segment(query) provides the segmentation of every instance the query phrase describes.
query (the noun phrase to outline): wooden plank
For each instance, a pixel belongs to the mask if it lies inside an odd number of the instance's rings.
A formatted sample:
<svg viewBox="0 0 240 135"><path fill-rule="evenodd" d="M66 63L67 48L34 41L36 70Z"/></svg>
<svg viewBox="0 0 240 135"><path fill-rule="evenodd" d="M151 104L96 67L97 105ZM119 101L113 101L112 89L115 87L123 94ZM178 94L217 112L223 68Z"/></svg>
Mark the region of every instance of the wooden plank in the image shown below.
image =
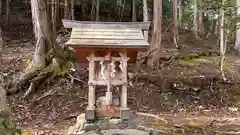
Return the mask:
<svg viewBox="0 0 240 135"><path fill-rule="evenodd" d="M102 29L98 28L92 29L83 28L81 29L77 28L73 28L72 32L122 32L126 33L124 32L131 33L138 33L143 31L139 29Z"/></svg>
<svg viewBox="0 0 240 135"><path fill-rule="evenodd" d="M96 47L105 48L103 47L112 48L146 48L150 45L144 40L108 40L94 39L88 40L90 39L80 39L82 40L76 39L70 39L66 44L70 46L87 47Z"/></svg>
<svg viewBox="0 0 240 135"><path fill-rule="evenodd" d="M114 35L115 36L143 36L143 34L141 33L120 33L106 32L72 32L71 36L72 35L97 35L110 36Z"/></svg>
<svg viewBox="0 0 240 135"><path fill-rule="evenodd" d="M78 21L66 20L62 20L63 24L65 28L94 28L107 29L105 28L114 29L137 29L148 30L150 25L150 22L98 22L82 21Z"/></svg>
<svg viewBox="0 0 240 135"><path fill-rule="evenodd" d="M133 40L141 40L145 38L142 36L133 36L135 35L131 36L133 35L123 36L119 36L111 35L113 36L98 35L71 35L71 39L103 39L101 40L107 39L120 40L118 39Z"/></svg>

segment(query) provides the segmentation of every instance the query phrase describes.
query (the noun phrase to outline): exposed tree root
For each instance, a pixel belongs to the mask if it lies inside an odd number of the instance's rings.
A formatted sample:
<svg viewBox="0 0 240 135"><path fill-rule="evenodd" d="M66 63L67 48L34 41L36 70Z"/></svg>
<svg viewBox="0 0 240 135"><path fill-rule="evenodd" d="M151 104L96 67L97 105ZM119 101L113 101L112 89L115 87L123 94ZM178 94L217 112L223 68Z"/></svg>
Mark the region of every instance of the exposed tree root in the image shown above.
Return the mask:
<svg viewBox="0 0 240 135"><path fill-rule="evenodd" d="M8 94L14 94L26 88L26 86L29 86L23 97L23 98L27 98L30 94L34 93L43 83L54 78L55 76L59 76L67 74L69 74L69 72L72 67L71 61L75 60L74 59L72 56L71 52L69 50L65 50L61 48L57 51L50 51L46 60L49 61L46 63L49 63L46 67L40 68L36 65L34 65L34 61L32 61L30 65L26 68L24 73L20 76L19 80L15 80L13 84L13 88L12 88L8 90Z"/></svg>
<svg viewBox="0 0 240 135"><path fill-rule="evenodd" d="M47 74L41 74L39 75L32 80L29 88L28 89L25 93L23 97L24 98L26 98L32 93L36 90L36 88L38 85L43 83L47 78Z"/></svg>

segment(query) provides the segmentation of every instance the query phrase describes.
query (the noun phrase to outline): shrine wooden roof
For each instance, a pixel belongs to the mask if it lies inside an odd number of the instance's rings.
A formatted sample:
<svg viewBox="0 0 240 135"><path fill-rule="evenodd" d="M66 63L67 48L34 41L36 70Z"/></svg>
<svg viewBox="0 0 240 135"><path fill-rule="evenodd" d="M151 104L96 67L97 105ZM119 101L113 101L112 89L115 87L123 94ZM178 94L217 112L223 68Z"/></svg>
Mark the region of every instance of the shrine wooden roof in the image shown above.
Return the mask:
<svg viewBox="0 0 240 135"><path fill-rule="evenodd" d="M67 28L72 28L72 31L70 39L66 44L70 46L79 47L86 47L95 48L93 47L102 48L147 48L149 45L144 36L143 33L144 30L148 30L149 26L149 23L139 22L93 22L77 21L63 20L64 27Z"/></svg>

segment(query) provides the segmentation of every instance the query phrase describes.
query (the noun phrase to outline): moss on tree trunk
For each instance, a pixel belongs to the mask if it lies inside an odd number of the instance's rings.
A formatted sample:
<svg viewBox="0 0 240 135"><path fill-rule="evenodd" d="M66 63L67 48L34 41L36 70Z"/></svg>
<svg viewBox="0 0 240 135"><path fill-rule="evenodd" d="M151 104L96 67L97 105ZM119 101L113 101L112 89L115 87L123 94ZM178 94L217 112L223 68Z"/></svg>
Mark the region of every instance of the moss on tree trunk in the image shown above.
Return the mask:
<svg viewBox="0 0 240 135"><path fill-rule="evenodd" d="M0 85L0 135L14 135L19 134L19 129L18 131L17 126L14 121L13 117L11 113L11 109L10 109L8 104L7 101L6 93L4 89Z"/></svg>

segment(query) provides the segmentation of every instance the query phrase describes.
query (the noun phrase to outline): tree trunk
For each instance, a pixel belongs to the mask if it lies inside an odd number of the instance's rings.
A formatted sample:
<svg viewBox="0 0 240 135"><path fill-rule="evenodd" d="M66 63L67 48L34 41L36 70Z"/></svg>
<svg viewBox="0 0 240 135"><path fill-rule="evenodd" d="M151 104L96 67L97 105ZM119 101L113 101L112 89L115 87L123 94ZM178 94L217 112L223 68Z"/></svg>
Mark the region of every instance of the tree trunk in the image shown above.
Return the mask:
<svg viewBox="0 0 240 135"><path fill-rule="evenodd" d="M2 36L2 32L0 28L0 57L1 57L3 50L4 44Z"/></svg>
<svg viewBox="0 0 240 135"><path fill-rule="evenodd" d="M119 19L119 22L121 22L123 18L124 15L124 12L125 12L125 5L126 5L126 0L123 0L123 2L121 2L121 9L120 10L122 10L120 11L120 19ZM122 1L122 0L121 0Z"/></svg>
<svg viewBox="0 0 240 135"><path fill-rule="evenodd" d="M224 40L224 11L222 8L221 10L220 14L221 12L220 25L220 52L221 56L223 56L225 52L224 49L225 48L224 45L225 47ZM225 1L223 0L222 0L223 2Z"/></svg>
<svg viewBox="0 0 240 135"><path fill-rule="evenodd" d="M179 20L179 27L182 28L183 27L182 22L182 0L179 0L178 12Z"/></svg>
<svg viewBox="0 0 240 135"><path fill-rule="evenodd" d="M204 12L202 10L202 6L201 2L203 1L198 2L200 3L200 7L199 10L200 8L199 15L199 22L198 20L199 24L199 32L200 36L203 36L204 34L204 21L203 23Z"/></svg>
<svg viewBox="0 0 240 135"><path fill-rule="evenodd" d="M178 16L177 9L177 0L172 0L172 26L173 24L172 29L173 39L173 43L177 46L175 47L178 47L177 43L178 39L178 19L177 14Z"/></svg>
<svg viewBox="0 0 240 135"><path fill-rule="evenodd" d="M82 20L85 20L86 18L85 4L85 1L82 0L81 3L81 10Z"/></svg>
<svg viewBox="0 0 240 135"><path fill-rule="evenodd" d="M59 0L55 0L55 16L56 14L55 19L55 29L54 27L55 31L56 33L57 31L57 29L59 25L59 21L60 17L59 12ZM54 31L53 30L53 32L54 32Z"/></svg>
<svg viewBox="0 0 240 135"><path fill-rule="evenodd" d="M69 19L69 5L68 0L65 0L64 3L64 19Z"/></svg>
<svg viewBox="0 0 240 135"><path fill-rule="evenodd" d="M96 0L92 0L92 4L91 15L91 20L94 21L95 19L96 12L95 11L94 13L95 9ZM110 13L110 12L109 11L109 13Z"/></svg>
<svg viewBox="0 0 240 135"><path fill-rule="evenodd" d="M197 18L197 0L193 0L193 15L194 13L193 17L194 15L193 22L193 32L196 38L197 36L198 38L198 34L197 30L198 32Z"/></svg>
<svg viewBox="0 0 240 135"><path fill-rule="evenodd" d="M99 16L99 8L100 4L99 0L96 0L96 21L100 21Z"/></svg>
<svg viewBox="0 0 240 135"><path fill-rule="evenodd" d="M54 37L56 37L56 18L57 20L56 15L56 9L57 11L56 6L56 0L52 0L52 25Z"/></svg>
<svg viewBox="0 0 240 135"><path fill-rule="evenodd" d="M34 26L34 30L36 41L36 47L34 57L34 61L36 66L42 68L46 66L46 56L45 56L50 49L54 48L55 43L53 39L53 34L51 26L48 20L49 20L47 14L46 4L45 0L31 0L32 14L32 18Z"/></svg>
<svg viewBox="0 0 240 135"><path fill-rule="evenodd" d="M6 0L6 20L5 25L8 25L10 21L10 4L11 0Z"/></svg>
<svg viewBox="0 0 240 135"><path fill-rule="evenodd" d="M152 8L154 8L153 15L153 28L152 41L150 49L150 52L152 52L151 56L150 54L150 59L148 61L148 65L151 66L155 64L157 60L160 55L160 52L162 47L161 43L162 35L161 31L162 29L162 0L154 0L153 2L154 7Z"/></svg>
<svg viewBox="0 0 240 135"><path fill-rule="evenodd" d="M45 0L31 0L32 18L34 30L36 41L36 46L34 56L32 61L29 65L25 70L25 72L21 75L19 80L14 89L15 90L9 91L10 95L11 93L15 93L22 88L22 85L24 85L29 82L31 82L30 86L26 93L24 94L24 98L25 98L30 94L35 91L35 90L40 83L41 85L46 78L47 78L48 74L44 72L43 74L38 75L40 71L44 69L48 64L51 61L47 61L47 56L50 50L55 50L56 41L54 39L53 33L51 25L51 20L49 20L47 10L47 5Z"/></svg>
<svg viewBox="0 0 240 135"><path fill-rule="evenodd" d="M220 14L221 12L220 25L220 57L221 55L220 67L223 80L226 81L226 79L224 71L224 63L226 48L228 31L224 26L225 24L225 18L224 9L223 9L225 2L225 0L222 0L222 5L221 10ZM227 33L225 33L225 29L227 31ZM224 35L226 34L226 38Z"/></svg>
<svg viewBox="0 0 240 135"><path fill-rule="evenodd" d="M50 79L60 74L65 75L72 67L70 61L74 59L74 58L70 56L72 55L71 51L56 45L56 40L53 35L53 29L51 26L51 20L48 18L47 13L47 8L46 1L48 0L31 0L32 16L32 18L34 30L36 41L36 47L33 59L24 72L17 81L17 83L13 81L14 85L14 88L9 90L8 92L9 94L13 94L21 90L28 84L31 84L26 92L25 91L24 98L26 98L32 93L44 83L46 79Z"/></svg>
<svg viewBox="0 0 240 135"><path fill-rule="evenodd" d="M132 22L136 22L137 18L136 20L136 0L132 0Z"/></svg>
<svg viewBox="0 0 240 135"><path fill-rule="evenodd" d="M240 53L240 22L237 22L236 26L237 24L236 33L236 40L234 48L235 48L238 53ZM240 1L238 0L236 0L237 13L237 17L240 17Z"/></svg>
<svg viewBox="0 0 240 135"><path fill-rule="evenodd" d="M71 0L71 19L74 20L75 20L75 14L74 16L75 9L74 11L75 7L74 9L75 5L75 1L73 0Z"/></svg>
<svg viewBox="0 0 240 135"><path fill-rule="evenodd" d="M2 0L0 0L0 19L2 19L2 7L3 3Z"/></svg>
<svg viewBox="0 0 240 135"><path fill-rule="evenodd" d="M143 18L144 22L148 22L148 11L147 0L143 0ZM148 31L144 31L144 35L146 40L148 41Z"/></svg>

